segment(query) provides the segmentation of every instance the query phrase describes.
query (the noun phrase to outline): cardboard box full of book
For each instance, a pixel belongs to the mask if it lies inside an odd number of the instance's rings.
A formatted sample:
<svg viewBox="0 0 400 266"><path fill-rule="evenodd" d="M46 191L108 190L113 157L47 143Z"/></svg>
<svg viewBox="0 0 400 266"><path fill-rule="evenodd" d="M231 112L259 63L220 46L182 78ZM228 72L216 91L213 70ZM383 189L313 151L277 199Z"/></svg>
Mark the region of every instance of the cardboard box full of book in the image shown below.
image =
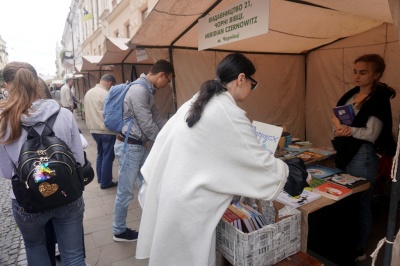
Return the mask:
<svg viewBox="0 0 400 266"><path fill-rule="evenodd" d="M301 238L300 234L301 228L301 212L289 206L285 206L280 212L282 217L282 210L284 218L279 220L275 223L267 225L260 229L249 233L243 233L232 225L225 221L221 220L217 227L217 248L221 253L231 264L239 266L261 266L274 264L300 251L300 246Z"/></svg>

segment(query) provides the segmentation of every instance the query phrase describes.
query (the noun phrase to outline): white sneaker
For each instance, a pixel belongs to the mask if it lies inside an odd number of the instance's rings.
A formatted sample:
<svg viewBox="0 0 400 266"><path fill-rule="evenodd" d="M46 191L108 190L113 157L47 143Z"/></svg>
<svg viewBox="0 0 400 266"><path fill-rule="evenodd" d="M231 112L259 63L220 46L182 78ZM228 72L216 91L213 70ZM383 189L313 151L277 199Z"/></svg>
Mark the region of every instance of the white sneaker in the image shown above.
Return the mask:
<svg viewBox="0 0 400 266"><path fill-rule="evenodd" d="M58 243L56 243L55 246L55 256L60 256L59 248L58 247Z"/></svg>

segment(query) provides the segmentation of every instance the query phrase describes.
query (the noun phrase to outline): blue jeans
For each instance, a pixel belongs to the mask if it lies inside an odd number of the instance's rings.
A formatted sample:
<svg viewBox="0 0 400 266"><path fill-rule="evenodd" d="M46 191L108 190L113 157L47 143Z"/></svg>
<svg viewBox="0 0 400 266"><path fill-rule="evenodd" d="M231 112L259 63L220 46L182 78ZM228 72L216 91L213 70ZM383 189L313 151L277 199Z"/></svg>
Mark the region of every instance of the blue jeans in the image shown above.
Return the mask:
<svg viewBox="0 0 400 266"><path fill-rule="evenodd" d="M30 265L50 266L51 265L46 246L45 224L51 219L53 223L56 232L62 263L65 266L85 266L83 237L83 221L84 205L83 196L73 202L59 207L36 213L26 213L14 198L12 201L12 207L15 220L22 234L25 246L28 263Z"/></svg>
<svg viewBox="0 0 400 266"><path fill-rule="evenodd" d="M112 168L113 162L115 158L114 150L114 146L116 139L116 135L100 134L91 133L92 136L96 142L97 146L96 172L98 181L101 187L106 187L110 185L112 181Z"/></svg>
<svg viewBox="0 0 400 266"><path fill-rule="evenodd" d="M117 193L115 203L113 230L115 236L126 231L126 219L129 205L134 197L134 184L137 180L139 189L143 181L143 178L140 172L140 169L143 165L147 156L147 153L145 149L142 145L127 144L126 153L123 152L124 142L117 141L115 144L115 153L119 163L119 176Z"/></svg>
<svg viewBox="0 0 400 266"><path fill-rule="evenodd" d="M362 144L362 145L357 153L346 167L346 172L351 175L359 177L365 178L370 181L370 188L362 193L360 200L359 227L358 237L357 244L357 248L365 248L372 226L372 213L370 204L372 197L377 174L378 174L378 157L375 149L372 144Z"/></svg>

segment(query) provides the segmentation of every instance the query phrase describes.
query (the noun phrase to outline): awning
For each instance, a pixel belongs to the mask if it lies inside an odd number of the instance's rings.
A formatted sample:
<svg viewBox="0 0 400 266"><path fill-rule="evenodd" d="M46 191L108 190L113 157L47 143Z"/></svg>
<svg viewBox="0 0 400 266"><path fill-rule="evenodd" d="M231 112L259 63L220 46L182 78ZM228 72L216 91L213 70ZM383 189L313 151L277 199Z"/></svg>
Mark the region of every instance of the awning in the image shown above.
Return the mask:
<svg viewBox="0 0 400 266"><path fill-rule="evenodd" d="M115 65L124 63L127 64L138 64L136 63L145 64L151 64L154 62L149 58L145 60L138 61L135 50L130 49L126 44L129 40L128 38L119 38L105 37L105 48L106 52L98 63L100 65Z"/></svg>
<svg viewBox="0 0 400 266"><path fill-rule="evenodd" d="M387 0L338 0L332 1L320 0L300 1L296 2L277 0L270 0L270 10L269 33L237 42L228 43L214 48L220 50L277 53L287 53L294 54L303 53L324 45L346 37L361 33L376 27L386 22L392 23L390 10ZM215 0L194 1L184 0L159 0L146 19L127 45L131 47L166 47L171 46L197 48L198 40L197 20L204 13L215 13L237 2L237 0L224 0L215 2ZM216 7L212 8L215 3ZM193 23L194 27L190 28Z"/></svg>
<svg viewBox="0 0 400 266"><path fill-rule="evenodd" d="M89 71L96 70L100 70L101 66L97 65L100 60L101 60L102 56L82 56L82 69L81 67L80 72L83 71Z"/></svg>

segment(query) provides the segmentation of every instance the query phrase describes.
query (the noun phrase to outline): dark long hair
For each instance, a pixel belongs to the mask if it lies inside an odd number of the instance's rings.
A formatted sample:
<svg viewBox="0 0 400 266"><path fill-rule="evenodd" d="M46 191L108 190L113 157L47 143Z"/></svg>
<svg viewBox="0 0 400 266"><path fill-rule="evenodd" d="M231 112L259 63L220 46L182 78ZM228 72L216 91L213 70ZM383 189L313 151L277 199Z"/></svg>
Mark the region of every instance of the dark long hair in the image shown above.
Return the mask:
<svg viewBox="0 0 400 266"><path fill-rule="evenodd" d="M233 80L237 78L239 74L244 73L246 77L252 76L256 71L254 66L252 62L246 57L243 54L237 53L227 55L217 66L216 69L216 79L206 81L201 85L198 97L193 103L190 109L187 114L186 122L190 128L197 123L200 119L203 111L206 105L211 98L215 95L217 95L226 90L226 85Z"/></svg>

